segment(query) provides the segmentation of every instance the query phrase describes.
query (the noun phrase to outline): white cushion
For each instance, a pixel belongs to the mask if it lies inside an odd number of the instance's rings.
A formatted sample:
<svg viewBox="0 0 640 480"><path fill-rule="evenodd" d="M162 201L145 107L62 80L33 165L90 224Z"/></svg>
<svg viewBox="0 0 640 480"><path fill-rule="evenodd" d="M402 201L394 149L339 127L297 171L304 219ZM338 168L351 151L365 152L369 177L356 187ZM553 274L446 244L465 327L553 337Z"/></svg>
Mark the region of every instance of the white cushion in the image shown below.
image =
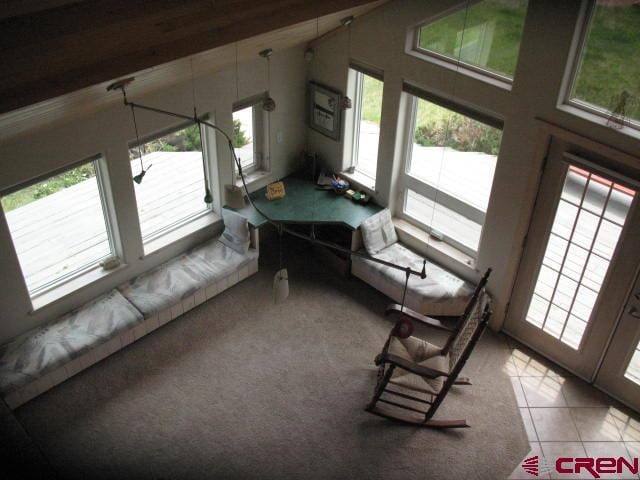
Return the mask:
<svg viewBox="0 0 640 480"><path fill-rule="evenodd" d="M248 249L248 251L242 254L230 248L217 239L215 239L195 248L186 254L186 257L189 262L191 270L195 272L200 276L204 278L207 284L217 281L248 264L258 258L258 252L254 249Z"/></svg>
<svg viewBox="0 0 640 480"><path fill-rule="evenodd" d="M389 346L388 352L413 363L449 374L449 359L448 355L442 355L440 348L424 340L412 336L405 339L400 339L392 336ZM423 377L407 371L400 368L396 368L391 376L390 383L400 386L432 394L437 394L442 388L444 384L444 377L440 376L436 378Z"/></svg>
<svg viewBox="0 0 640 480"><path fill-rule="evenodd" d="M116 289L108 293L72 312L23 334L4 345L0 346L0 393L5 394L17 389L39 378L78 357L85 352L102 344L143 322L143 316Z"/></svg>
<svg viewBox="0 0 640 480"><path fill-rule="evenodd" d="M230 211L224 210L223 215L225 229L220 239L221 242L240 254L246 254L249 248L250 242L250 235L248 221L245 217Z"/></svg>
<svg viewBox="0 0 640 480"><path fill-rule="evenodd" d="M118 287L122 294L147 318L154 314L174 305L192 294L206 284L206 280L195 268L186 255L182 255L145 273Z"/></svg>
<svg viewBox="0 0 640 480"><path fill-rule="evenodd" d="M385 209L370 217L361 223L360 227L365 248L369 255L374 255L393 244L397 242L398 239L389 209Z"/></svg>
<svg viewBox="0 0 640 480"><path fill-rule="evenodd" d="M409 279L405 305L414 310L427 315L435 315L456 316L462 314L473 292L473 287L457 276L434 263L426 261L426 279L412 275ZM352 273L397 302L401 302L406 277L405 272L355 256L352 260ZM423 257L415 253L398 242L377 253L374 257L403 266L408 266L417 271L422 271Z"/></svg>

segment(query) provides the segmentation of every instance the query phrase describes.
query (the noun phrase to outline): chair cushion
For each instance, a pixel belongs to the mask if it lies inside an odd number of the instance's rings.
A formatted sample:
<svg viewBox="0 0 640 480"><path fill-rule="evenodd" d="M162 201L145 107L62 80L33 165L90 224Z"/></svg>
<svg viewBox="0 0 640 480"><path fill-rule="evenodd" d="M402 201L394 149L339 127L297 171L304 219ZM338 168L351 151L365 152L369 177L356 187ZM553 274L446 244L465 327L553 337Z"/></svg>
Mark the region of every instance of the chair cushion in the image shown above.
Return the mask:
<svg viewBox="0 0 640 480"><path fill-rule="evenodd" d="M361 222L360 228L365 248L369 255L374 255L393 244L397 242L398 239L389 209L385 209Z"/></svg>
<svg viewBox="0 0 640 480"><path fill-rule="evenodd" d="M445 270L434 263L426 261L426 278L422 279L416 276L410 276L405 304L410 308L423 314L432 315L447 315L454 316L462 314L473 293L473 287L455 275ZM355 256L353 256L353 273L397 302L401 302L406 277L405 272ZM377 253L374 257L404 266L409 266L419 272L422 268L423 257L413 252L398 242Z"/></svg>
<svg viewBox="0 0 640 480"><path fill-rule="evenodd" d="M400 339L392 336L388 352L411 362L440 371L447 373L449 372L449 362L448 355L440 355L442 349L424 340L419 339L415 337L409 337L405 339ZM444 377L438 377L434 379L420 376L407 371L400 368L396 368L389 382L402 387L420 391L431 394L436 394L441 390L444 383Z"/></svg>
<svg viewBox="0 0 640 480"><path fill-rule="evenodd" d="M186 257L191 269L203 278L207 284L221 279L258 258L258 252L254 249L249 249L243 254L239 253L221 242L216 239L199 246L187 253Z"/></svg>
<svg viewBox="0 0 640 480"><path fill-rule="evenodd" d="M93 348L115 337L143 321L142 315L116 289L109 293L60 318L22 334L0 348L0 391L3 395L19 388L39 378Z"/></svg>
<svg viewBox="0 0 640 480"><path fill-rule="evenodd" d="M147 318L173 305L192 294L207 283L205 279L198 271L185 254L180 256L149 271L118 287L122 294Z"/></svg>
<svg viewBox="0 0 640 480"><path fill-rule="evenodd" d="M225 226L225 230L220 238L221 242L233 250L240 254L246 254L249 248L250 242L250 235L247 218L225 209L223 212L223 217Z"/></svg>

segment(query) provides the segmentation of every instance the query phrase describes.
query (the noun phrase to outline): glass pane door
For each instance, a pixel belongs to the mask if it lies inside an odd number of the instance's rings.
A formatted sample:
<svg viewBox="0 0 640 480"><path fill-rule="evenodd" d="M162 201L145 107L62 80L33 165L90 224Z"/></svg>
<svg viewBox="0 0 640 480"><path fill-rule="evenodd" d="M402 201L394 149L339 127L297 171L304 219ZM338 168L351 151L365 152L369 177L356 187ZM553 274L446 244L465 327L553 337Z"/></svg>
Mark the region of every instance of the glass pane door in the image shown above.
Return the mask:
<svg viewBox="0 0 640 480"><path fill-rule="evenodd" d="M511 335L584 379L593 380L617 325L620 313L627 300L628 291L634 281L640 261L640 229L634 181L569 152L575 147L561 140L554 139L549 144L545 169L543 173L524 249L503 328ZM631 339L634 349L638 340Z"/></svg>
<svg viewBox="0 0 640 480"><path fill-rule="evenodd" d="M633 190L588 171L572 165L567 172L544 255L525 320L573 349L579 349L587 326L621 235L628 212L635 194Z"/></svg>

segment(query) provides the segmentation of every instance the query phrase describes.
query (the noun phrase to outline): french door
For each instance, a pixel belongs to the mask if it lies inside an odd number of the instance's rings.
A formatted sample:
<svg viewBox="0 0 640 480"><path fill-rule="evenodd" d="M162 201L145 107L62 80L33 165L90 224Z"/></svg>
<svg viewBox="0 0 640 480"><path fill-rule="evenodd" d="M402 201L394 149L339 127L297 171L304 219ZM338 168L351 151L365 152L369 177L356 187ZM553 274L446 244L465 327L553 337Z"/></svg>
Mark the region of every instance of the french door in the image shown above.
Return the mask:
<svg viewBox="0 0 640 480"><path fill-rule="evenodd" d="M506 331L541 353L585 379L593 381L601 363L605 364L609 345L617 330L621 311L640 264L640 251L637 240L640 236L640 217L637 199L637 184L589 161L589 153L575 154L572 146L558 139L552 139L523 255L505 324ZM620 338L619 342L635 349L636 345L628 336ZM640 321L628 328L638 333Z"/></svg>
<svg viewBox="0 0 640 480"><path fill-rule="evenodd" d="M640 412L640 274L630 292L618 324L596 378L596 385L618 398ZM640 239L636 237L636 248L640 250Z"/></svg>

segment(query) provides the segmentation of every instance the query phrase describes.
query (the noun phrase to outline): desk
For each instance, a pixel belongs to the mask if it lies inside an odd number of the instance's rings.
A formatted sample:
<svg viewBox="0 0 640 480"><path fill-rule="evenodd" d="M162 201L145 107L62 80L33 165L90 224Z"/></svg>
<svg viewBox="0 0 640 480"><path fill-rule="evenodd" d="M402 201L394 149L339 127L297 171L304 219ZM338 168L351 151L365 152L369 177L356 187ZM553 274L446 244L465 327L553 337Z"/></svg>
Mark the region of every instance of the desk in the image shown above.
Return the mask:
<svg viewBox="0 0 640 480"><path fill-rule="evenodd" d="M353 251L361 249L361 236L358 228L363 221L383 209L372 202L365 205L355 203L346 197L337 195L332 191L318 190L315 184L310 181L290 176L283 179L286 194L284 198L270 201L265 198L266 187L251 194L251 198L260 210L274 220L287 224L308 225L312 224L342 226L351 232L350 245L343 245ZM249 204L241 209L235 209L225 206L227 210L235 212L245 217L253 227L259 228L268 222ZM350 272L350 261L348 259L345 271Z"/></svg>
<svg viewBox="0 0 640 480"><path fill-rule="evenodd" d="M364 205L356 203L346 197L337 195L332 191L317 190L314 183L291 176L283 179L286 194L284 198L270 201L265 198L266 187L251 194L251 198L258 208L274 220L291 224L326 224L341 225L352 231L357 230L361 223L367 218L382 210L381 206L371 203ZM246 217L251 225L258 228L267 223L267 220L250 205L247 205L241 209L235 209L225 206L224 208Z"/></svg>

